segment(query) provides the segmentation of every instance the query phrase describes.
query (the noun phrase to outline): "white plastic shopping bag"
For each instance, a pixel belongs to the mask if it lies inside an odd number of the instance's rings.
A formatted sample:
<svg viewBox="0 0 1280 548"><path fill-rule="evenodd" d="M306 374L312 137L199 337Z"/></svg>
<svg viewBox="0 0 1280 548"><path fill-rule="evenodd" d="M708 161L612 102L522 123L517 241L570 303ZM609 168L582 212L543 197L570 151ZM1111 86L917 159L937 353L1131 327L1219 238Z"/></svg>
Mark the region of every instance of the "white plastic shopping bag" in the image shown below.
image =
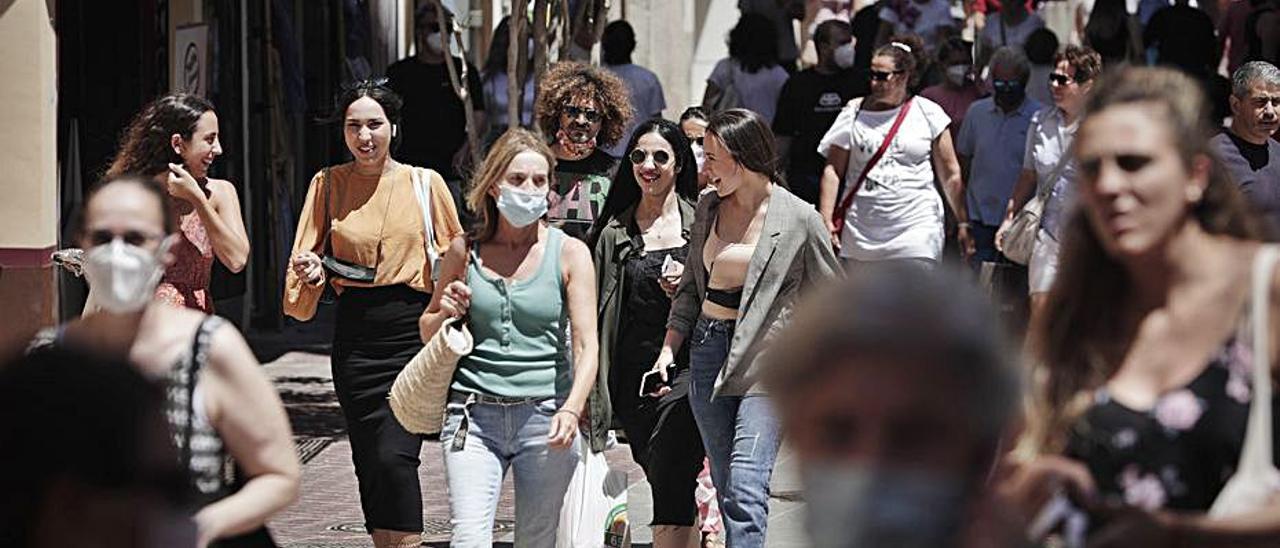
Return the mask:
<svg viewBox="0 0 1280 548"><path fill-rule="evenodd" d="M630 534L627 513L627 475L623 470L610 469L603 453L592 452L586 435L579 435L576 443L581 456L565 496L560 518L556 544L557 548L613 548L630 547Z"/></svg>

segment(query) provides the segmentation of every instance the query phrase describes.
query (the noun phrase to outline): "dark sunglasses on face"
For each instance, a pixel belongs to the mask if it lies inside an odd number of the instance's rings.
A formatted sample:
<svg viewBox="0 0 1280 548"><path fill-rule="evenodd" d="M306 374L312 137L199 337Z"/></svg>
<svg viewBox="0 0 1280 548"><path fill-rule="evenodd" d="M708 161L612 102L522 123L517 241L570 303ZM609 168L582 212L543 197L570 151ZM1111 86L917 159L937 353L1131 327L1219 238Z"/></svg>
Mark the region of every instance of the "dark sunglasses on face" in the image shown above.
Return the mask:
<svg viewBox="0 0 1280 548"><path fill-rule="evenodd" d="M591 109L586 109L579 107L570 105L563 108L563 113L571 119L575 119L580 116L584 116L588 122L593 123L598 121L603 117L598 111Z"/></svg>
<svg viewBox="0 0 1280 548"><path fill-rule="evenodd" d="M696 144L700 146L704 146L704 137L691 137L693 138L689 138L690 142L694 144Z"/></svg>
<svg viewBox="0 0 1280 548"><path fill-rule="evenodd" d="M992 80L992 87L996 90L1000 90L1000 91L1017 89L1020 85L1020 81L1016 80Z"/></svg>
<svg viewBox="0 0 1280 548"><path fill-rule="evenodd" d="M666 166L672 159L671 154L664 150L657 150L650 153L644 150L638 149L633 149L629 156L630 161L635 165L640 165L644 163L649 156L652 156L655 164L659 166Z"/></svg>
<svg viewBox="0 0 1280 548"><path fill-rule="evenodd" d="M154 240L160 239L163 235L145 233L140 231L132 230L126 231L118 235L109 230L103 229L94 231L89 234L89 241L94 246L105 245L110 243L118 237L127 244L135 246L142 246Z"/></svg>
<svg viewBox="0 0 1280 548"><path fill-rule="evenodd" d="M873 81L887 81L891 75L898 74L902 72L901 70L887 71L881 71L872 69L869 72L870 79Z"/></svg>
<svg viewBox="0 0 1280 548"><path fill-rule="evenodd" d="M1060 73L1055 72L1049 75L1049 80L1051 84L1061 86L1066 86L1075 80L1073 78L1067 75Z"/></svg>
<svg viewBox="0 0 1280 548"><path fill-rule="evenodd" d="M1119 154L1114 156L1114 161L1116 166L1123 171L1127 173L1136 173L1153 161L1153 157L1148 155L1138 154ZM1103 158L1091 158L1080 161L1080 169L1088 178L1096 178L1100 171L1103 162Z"/></svg>

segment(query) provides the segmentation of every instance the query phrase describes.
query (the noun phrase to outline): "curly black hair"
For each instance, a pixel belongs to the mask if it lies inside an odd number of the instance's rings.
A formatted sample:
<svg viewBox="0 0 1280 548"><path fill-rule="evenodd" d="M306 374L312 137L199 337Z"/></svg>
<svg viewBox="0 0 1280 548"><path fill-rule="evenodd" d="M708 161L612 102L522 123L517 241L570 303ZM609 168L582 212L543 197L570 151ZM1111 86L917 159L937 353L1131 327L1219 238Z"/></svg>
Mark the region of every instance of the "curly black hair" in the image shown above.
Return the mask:
<svg viewBox="0 0 1280 548"><path fill-rule="evenodd" d="M572 98L587 95L593 99L602 115L601 129L596 141L603 147L610 147L621 140L627 124L633 116L628 90L621 79L604 69L578 62L558 62L550 68L539 83L540 93L535 108L535 115L539 125L548 139L553 139L559 129L561 111Z"/></svg>

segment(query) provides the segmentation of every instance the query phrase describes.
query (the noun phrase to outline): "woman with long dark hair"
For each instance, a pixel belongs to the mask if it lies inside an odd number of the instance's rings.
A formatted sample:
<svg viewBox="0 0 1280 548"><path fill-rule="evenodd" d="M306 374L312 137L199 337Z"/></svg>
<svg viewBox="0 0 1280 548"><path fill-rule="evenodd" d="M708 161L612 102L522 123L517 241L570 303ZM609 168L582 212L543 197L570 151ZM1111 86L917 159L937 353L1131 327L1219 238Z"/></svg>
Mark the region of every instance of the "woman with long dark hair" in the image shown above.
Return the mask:
<svg viewBox="0 0 1280 548"><path fill-rule="evenodd" d="M764 546L768 515L769 483L781 436L770 398L760 385L760 370L755 362L773 334L788 320L799 295L840 273L824 223L812 206L784 189L771 130L761 116L749 110L733 109L713 115L706 133L706 170L716 191L701 198L690 233L688 259L673 300L664 341L652 368L665 384L675 379L669 373L686 341L690 342L690 403L708 456L724 522L728 547Z"/></svg>
<svg viewBox="0 0 1280 548"><path fill-rule="evenodd" d="M1275 372L1277 361L1273 342L1267 355L1253 355L1255 333L1278 341L1280 330L1275 320L1256 326L1250 286L1260 283L1264 305L1275 318L1280 281L1265 261L1277 250L1260 244L1258 226L1239 193L1213 159L1209 140L1215 130L1206 118L1206 99L1194 80L1168 69L1132 68L1103 77L1086 104L1075 147L1081 204L1066 227L1060 275L1049 294L1044 319L1034 332L1039 366L1028 447L1041 456L1027 466L1058 471L1044 477L1073 486L1090 507L1092 546L1273 546L1280 542L1280 513L1274 503L1277 486L1261 482L1256 487L1270 491L1272 503L1260 501L1249 510L1224 511L1221 505L1229 479L1272 465L1276 449L1270 436L1275 406L1268 417L1251 408L1254 399L1271 391L1252 382L1259 369ZM1269 443L1248 450L1245 431L1258 428L1262 420ZM1265 451L1266 461L1243 466L1242 453Z"/></svg>
<svg viewBox="0 0 1280 548"><path fill-rule="evenodd" d="M694 491L704 454L688 400L688 344L678 352L670 386L646 390L641 381L652 366L662 344L673 295L688 255L688 231L694 220L694 208L698 196L696 166L688 140L675 122L654 118L638 125L624 151L631 168L620 170L611 187L593 236L599 300L600 350L600 378L595 391L606 397L628 438L634 459L643 467L655 500L652 524L655 548L685 548L697 537Z"/></svg>
<svg viewBox="0 0 1280 548"><path fill-rule="evenodd" d="M476 176L466 202L480 220L474 232L454 239L442 260L436 292L419 325L424 341L435 335L447 318L465 318L475 342L472 352L457 362L441 437L453 524L451 547L484 548L492 547L494 519L504 478L511 469L515 486L515 546L554 548L562 503L580 456L579 430L597 374L597 345L595 313L595 281L588 247L547 222L548 196L556 157L541 137L528 130L511 129L496 142ZM591 423L605 425L584 434L600 442L609 418L592 412Z"/></svg>
<svg viewBox="0 0 1280 548"><path fill-rule="evenodd" d="M422 500L417 472L422 437L407 432L391 414L387 398L392 383L408 361L424 346L417 325L430 300L436 266L430 262L427 245L443 251L451 239L462 232L448 187L439 173L397 162L391 155L398 132L401 98L379 81L365 81L345 89L338 98L334 117L342 121L343 134L353 161L323 169L313 177L302 212L286 277L283 311L295 319L308 322L313 316L327 280L338 295L331 359L335 389L346 421L366 528L377 547L419 546L422 528ZM433 231L428 235L416 184L424 188Z"/></svg>
<svg viewBox="0 0 1280 548"><path fill-rule="evenodd" d="M220 143L218 120L213 105L199 95L175 93L160 98L146 106L133 120L125 131L119 150L107 171L106 178L112 179L127 175L140 175L166 184L171 199L169 205L178 217L180 236L170 250L177 258L155 290L157 297L171 304L212 313L213 304L209 291L212 264L215 257L231 272L241 272L249 258L250 244L243 221L235 186L228 181L209 177L209 167L223 151Z"/></svg>

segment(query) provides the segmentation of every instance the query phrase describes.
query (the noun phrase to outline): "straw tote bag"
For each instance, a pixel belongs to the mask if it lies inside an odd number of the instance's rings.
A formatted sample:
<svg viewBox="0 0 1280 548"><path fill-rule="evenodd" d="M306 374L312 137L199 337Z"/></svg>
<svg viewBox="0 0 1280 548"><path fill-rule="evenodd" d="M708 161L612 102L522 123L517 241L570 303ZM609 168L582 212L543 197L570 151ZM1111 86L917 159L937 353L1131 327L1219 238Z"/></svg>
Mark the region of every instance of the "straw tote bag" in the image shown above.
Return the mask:
<svg viewBox="0 0 1280 548"><path fill-rule="evenodd" d="M1272 399L1269 314L1270 310L1270 294L1276 261L1280 253L1280 248L1266 244L1258 250L1254 260L1252 276L1251 317L1253 356L1253 393L1245 439L1237 468L1215 500L1209 511L1209 517L1218 518L1238 515L1261 509L1269 505L1280 490L1280 471L1274 466L1272 438Z"/></svg>
<svg viewBox="0 0 1280 548"><path fill-rule="evenodd" d="M417 434L437 434L441 431L450 384L460 358L470 353L475 342L464 321L457 318L447 318L435 334L398 374L390 390L389 401L394 416L407 431ZM431 267L432 282L437 278L440 258L434 244L434 235L430 204L430 178L421 176L419 168L414 168L412 174L414 190L421 207L426 237L426 251Z"/></svg>

